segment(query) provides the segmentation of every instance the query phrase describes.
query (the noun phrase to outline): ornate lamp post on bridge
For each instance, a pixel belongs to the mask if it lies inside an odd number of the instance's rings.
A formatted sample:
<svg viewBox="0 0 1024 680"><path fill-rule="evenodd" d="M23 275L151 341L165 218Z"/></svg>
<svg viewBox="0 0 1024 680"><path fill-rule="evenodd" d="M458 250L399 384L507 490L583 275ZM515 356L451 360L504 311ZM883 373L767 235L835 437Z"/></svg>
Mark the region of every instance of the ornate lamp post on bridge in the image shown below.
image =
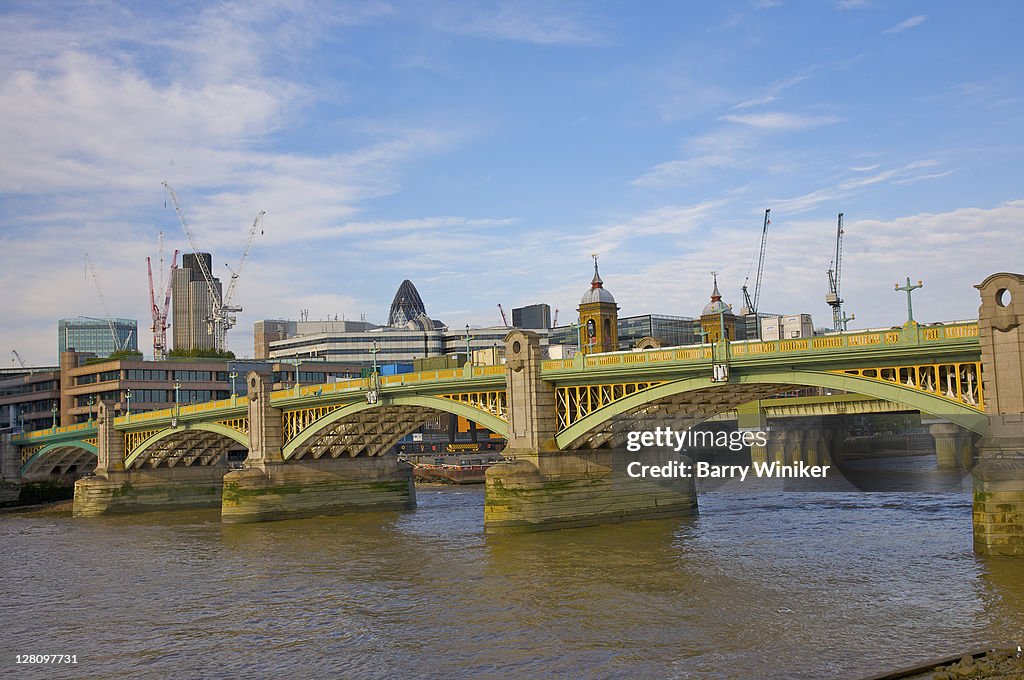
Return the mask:
<svg viewBox="0 0 1024 680"><path fill-rule="evenodd" d="M231 383L231 396L232 404L234 404L237 395L236 390L236 379L238 376L237 370L233 367L229 374L229 376Z"/></svg>
<svg viewBox="0 0 1024 680"><path fill-rule="evenodd" d="M466 334L465 336L466 348L467 360L466 364L472 366L472 357L470 343L471 342L470 327L468 322L465 327Z"/></svg>
<svg viewBox="0 0 1024 680"><path fill-rule="evenodd" d="M88 419L88 424L92 425L91 424L93 419L92 416L92 406L96 403L94 396L90 395L87 400L87 404L89 408Z"/></svg>
<svg viewBox="0 0 1024 680"><path fill-rule="evenodd" d="M52 419L52 428L55 432L57 425L57 418L58 408L57 403L58 402L54 401L51 407Z"/></svg>
<svg viewBox="0 0 1024 680"><path fill-rule="evenodd" d="M907 277L905 285L901 287L898 283L895 286L894 291L905 291L907 294L907 301L908 319L907 324L912 324L914 321L912 311L912 292L923 287L923 283L920 279L916 285L912 285L909 277Z"/></svg>
<svg viewBox="0 0 1024 680"><path fill-rule="evenodd" d="M177 427L178 417L180 412L179 399L179 394L181 387L180 381L176 380L173 385L175 394L174 401L174 407L172 419L172 427Z"/></svg>
<svg viewBox="0 0 1024 680"><path fill-rule="evenodd" d="M131 388L125 391L125 397L127 405L126 416L130 418L131 412L131 401L133 396Z"/></svg>

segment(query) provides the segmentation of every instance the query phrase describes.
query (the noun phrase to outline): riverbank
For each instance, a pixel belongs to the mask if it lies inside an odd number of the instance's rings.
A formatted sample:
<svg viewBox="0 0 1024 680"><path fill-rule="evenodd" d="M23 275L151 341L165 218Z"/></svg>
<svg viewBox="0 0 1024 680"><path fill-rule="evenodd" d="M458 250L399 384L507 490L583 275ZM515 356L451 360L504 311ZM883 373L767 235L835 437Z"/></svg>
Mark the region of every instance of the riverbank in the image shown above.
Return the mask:
<svg viewBox="0 0 1024 680"><path fill-rule="evenodd" d="M17 514L24 514L43 515L54 514L61 515L66 514L71 515L73 508L73 499L63 499L41 503L37 503L26 505L17 505L4 507L0 508L0 515Z"/></svg>

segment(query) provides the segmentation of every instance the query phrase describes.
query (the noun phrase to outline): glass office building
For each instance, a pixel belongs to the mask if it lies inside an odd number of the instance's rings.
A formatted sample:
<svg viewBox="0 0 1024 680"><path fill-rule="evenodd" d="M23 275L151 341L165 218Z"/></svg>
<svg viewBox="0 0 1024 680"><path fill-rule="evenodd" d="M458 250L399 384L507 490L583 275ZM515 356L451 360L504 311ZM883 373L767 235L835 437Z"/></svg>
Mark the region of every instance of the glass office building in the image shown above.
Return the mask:
<svg viewBox="0 0 1024 680"><path fill-rule="evenodd" d="M77 317L68 319L61 319L58 324L58 355L69 350L93 353L98 357L106 357L120 349L137 351L138 345L137 320L117 318L110 320L88 317Z"/></svg>

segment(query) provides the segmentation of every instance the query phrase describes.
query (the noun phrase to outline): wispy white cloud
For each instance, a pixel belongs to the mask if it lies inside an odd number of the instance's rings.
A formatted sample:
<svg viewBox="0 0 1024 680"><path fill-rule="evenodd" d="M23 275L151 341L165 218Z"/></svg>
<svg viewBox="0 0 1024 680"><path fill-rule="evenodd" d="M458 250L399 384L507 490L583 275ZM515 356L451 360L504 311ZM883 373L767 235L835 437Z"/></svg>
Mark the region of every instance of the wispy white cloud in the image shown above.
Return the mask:
<svg viewBox="0 0 1024 680"><path fill-rule="evenodd" d="M434 7L429 21L435 28L451 33L490 39L532 43L540 45L571 45L582 46L604 44L609 40L588 18L569 12L565 6L546 2L521 2L467 3L459 2Z"/></svg>
<svg viewBox="0 0 1024 680"><path fill-rule="evenodd" d="M781 93L798 85L807 80L810 76L806 74L801 74L790 78L775 82L765 89L766 94L760 97L749 99L734 105L732 109L742 109L765 105L776 101Z"/></svg>
<svg viewBox="0 0 1024 680"><path fill-rule="evenodd" d="M631 185L647 188L660 188L678 186L705 172L732 167L741 167L750 162L749 158L744 159L743 154L754 142L751 134L744 130L722 129L693 137L684 145L689 154L687 158L668 161L658 164L630 182Z"/></svg>
<svg viewBox="0 0 1024 680"><path fill-rule="evenodd" d="M743 114L729 114L721 117L728 121L763 129L785 131L802 129L841 122L842 118L830 115L804 115L781 112L767 112L763 113Z"/></svg>
<svg viewBox="0 0 1024 680"><path fill-rule="evenodd" d="M905 20L883 31L882 34L890 34L902 32L915 27L921 24L927 19L927 15L916 15Z"/></svg>
<svg viewBox="0 0 1024 680"><path fill-rule="evenodd" d="M773 207L790 214L796 214L808 211L823 203L845 198L866 187L894 180L909 180L916 181L927 177L913 173L918 170L933 167L938 163L934 160L928 159L911 162L899 167L886 170L871 175L854 177L839 182L831 186L813 191L794 198L770 201Z"/></svg>

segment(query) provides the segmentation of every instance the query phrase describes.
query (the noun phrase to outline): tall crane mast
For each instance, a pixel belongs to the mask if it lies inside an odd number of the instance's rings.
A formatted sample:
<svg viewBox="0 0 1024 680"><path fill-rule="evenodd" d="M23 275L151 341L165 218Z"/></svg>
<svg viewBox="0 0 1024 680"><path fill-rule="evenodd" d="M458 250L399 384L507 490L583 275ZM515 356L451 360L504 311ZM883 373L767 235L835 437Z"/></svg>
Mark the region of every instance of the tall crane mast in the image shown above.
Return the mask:
<svg viewBox="0 0 1024 680"><path fill-rule="evenodd" d="M167 321L174 275L177 267L177 258L179 251L175 249L166 282L161 278L157 288L163 295L162 306L158 306L155 296L151 259L146 257L147 264L150 302L152 318L153 346L154 359L161 360L166 359L167 345L166 331L169 326ZM160 272L162 276L164 270L163 241L164 234L161 230L158 241L158 254L160 262Z"/></svg>
<svg viewBox="0 0 1024 680"><path fill-rule="evenodd" d="M161 182L168 194L198 262L210 296L212 313L207 320L210 331L214 336L214 348L218 351L224 351L226 334L238 322L234 314L243 310L240 306L233 305L233 297L242 268L248 255L265 212L261 210L252 225L238 265L232 274L227 293L223 298L219 296L215 280L199 250L173 189L167 182Z"/></svg>
<svg viewBox="0 0 1024 680"><path fill-rule="evenodd" d="M227 321L222 304L222 299L214 282L214 278L201 255L191 230L185 218L174 190L167 182L161 182L170 197L174 208L195 255L208 290L212 311L211 316L207 318L208 327L214 336L214 349L221 352L224 348L224 341L227 330L225 326Z"/></svg>
<svg viewBox="0 0 1024 680"><path fill-rule="evenodd" d="M510 327L506 316L501 304L499 302L497 305L501 316L502 322L504 327Z"/></svg>
<svg viewBox="0 0 1024 680"><path fill-rule="evenodd" d="M825 298L826 303L832 307L833 319L833 330L838 331L846 331L847 321L854 320L855 316L847 317L842 309L843 301L841 295L842 238L845 232L843 226L844 213L838 213L835 255L828 272L829 288Z"/></svg>
<svg viewBox="0 0 1024 680"><path fill-rule="evenodd" d="M93 260L89 254L85 252L85 259L88 270L94 280L104 312L106 321L112 336L115 351L122 351L126 349L130 341L131 332L126 338L123 344L118 337L115 325L107 304L106 300Z"/></svg>
<svg viewBox="0 0 1024 680"><path fill-rule="evenodd" d="M17 351L16 349L12 349L11 352L13 356L17 361L20 364L21 368L28 368L26 363Z"/></svg>
<svg viewBox="0 0 1024 680"><path fill-rule="evenodd" d="M753 298L749 294L747 283L749 280L749 272L741 289L744 301L741 315L745 317L752 314L756 318L759 307L759 300L763 275L768 227L770 224L770 209L766 209L764 215L763 226L760 244L757 271L755 282ZM756 332L760 337L759 326Z"/></svg>
<svg viewBox="0 0 1024 680"><path fill-rule="evenodd" d="M261 210L257 215L251 227L244 247L237 266L233 269L226 265L231 272L231 279L223 303L225 312L231 313L243 311L241 307L236 307L232 306L235 292L240 274L253 245L258 227L262 233L261 223L266 211ZM229 328L234 326L235 321L233 316Z"/></svg>

